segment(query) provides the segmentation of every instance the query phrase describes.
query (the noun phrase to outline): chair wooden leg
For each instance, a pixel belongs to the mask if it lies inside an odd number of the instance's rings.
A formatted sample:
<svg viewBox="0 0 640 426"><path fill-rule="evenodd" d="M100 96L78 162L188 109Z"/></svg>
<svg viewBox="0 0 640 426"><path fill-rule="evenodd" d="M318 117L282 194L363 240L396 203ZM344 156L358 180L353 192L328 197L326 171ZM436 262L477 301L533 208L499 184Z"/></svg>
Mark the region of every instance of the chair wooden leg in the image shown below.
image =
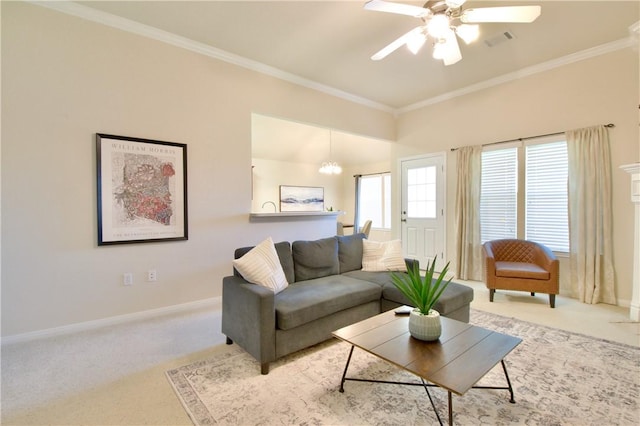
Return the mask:
<svg viewBox="0 0 640 426"><path fill-rule="evenodd" d="M489 293L490 298L490 302L493 302L494 299L495 289L490 289L490 295Z"/></svg>
<svg viewBox="0 0 640 426"><path fill-rule="evenodd" d="M551 308L555 308L555 294L549 294L549 298L550 306Z"/></svg>

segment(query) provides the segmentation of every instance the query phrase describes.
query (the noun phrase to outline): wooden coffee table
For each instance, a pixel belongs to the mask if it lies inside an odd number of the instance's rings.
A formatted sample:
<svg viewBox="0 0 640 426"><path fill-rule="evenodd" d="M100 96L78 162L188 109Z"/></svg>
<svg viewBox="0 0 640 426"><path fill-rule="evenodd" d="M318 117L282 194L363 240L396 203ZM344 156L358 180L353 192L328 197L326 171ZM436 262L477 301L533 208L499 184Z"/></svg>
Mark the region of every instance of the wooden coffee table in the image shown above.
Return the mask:
<svg viewBox="0 0 640 426"><path fill-rule="evenodd" d="M411 337L408 330L408 316L396 315L392 310L332 332L333 336L352 345L345 367L340 385L340 392L344 392L344 384L346 380L356 381L423 386L441 425L442 421L427 387L437 386L448 390L448 406L449 424L453 425L452 393L462 395L471 388L495 389L509 390L510 402L515 403L513 391L504 359L522 340L518 338L499 333L466 323L442 317L442 335L438 341L424 342ZM346 377L354 346L364 350L421 378L421 383L384 381ZM499 363L501 363L507 383L507 387L474 386L485 374Z"/></svg>

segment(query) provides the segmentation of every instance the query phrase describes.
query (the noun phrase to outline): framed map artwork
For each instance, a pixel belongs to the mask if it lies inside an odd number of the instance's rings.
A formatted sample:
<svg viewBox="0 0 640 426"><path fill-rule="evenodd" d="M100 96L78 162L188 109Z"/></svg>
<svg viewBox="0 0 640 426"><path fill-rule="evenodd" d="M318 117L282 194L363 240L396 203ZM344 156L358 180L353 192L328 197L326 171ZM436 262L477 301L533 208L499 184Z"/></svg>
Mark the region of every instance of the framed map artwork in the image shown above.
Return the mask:
<svg viewBox="0 0 640 426"><path fill-rule="evenodd" d="M104 245L183 240L188 240L187 199L187 165L186 144L110 135L98 133L96 137L98 230L98 246Z"/></svg>

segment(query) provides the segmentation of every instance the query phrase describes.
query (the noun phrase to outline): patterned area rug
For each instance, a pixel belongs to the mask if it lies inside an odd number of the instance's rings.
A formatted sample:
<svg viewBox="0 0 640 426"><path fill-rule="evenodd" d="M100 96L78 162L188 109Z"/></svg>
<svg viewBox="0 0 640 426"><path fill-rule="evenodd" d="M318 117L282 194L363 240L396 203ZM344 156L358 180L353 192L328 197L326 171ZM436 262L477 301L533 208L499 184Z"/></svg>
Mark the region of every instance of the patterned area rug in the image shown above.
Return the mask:
<svg viewBox="0 0 640 426"><path fill-rule="evenodd" d="M386 425L393 424L434 425L438 422L424 389L420 387L347 381L344 394L337 391L350 346L335 339L286 357L272 364L269 375L261 375L259 365L252 357L235 345L215 357L168 371L167 376L194 424L248 425L294 424L301 425ZM640 348L537 325L515 319L472 310L471 323L490 329L522 338L523 342L505 359L514 390L516 403L511 405L507 390L470 389L464 396L453 395L454 424L462 425L640 425ZM416 377L356 348L349 369L348 376L393 381L417 381ZM443 421L447 423L447 392L439 388L429 388ZM478 385L505 386L504 374L499 363Z"/></svg>

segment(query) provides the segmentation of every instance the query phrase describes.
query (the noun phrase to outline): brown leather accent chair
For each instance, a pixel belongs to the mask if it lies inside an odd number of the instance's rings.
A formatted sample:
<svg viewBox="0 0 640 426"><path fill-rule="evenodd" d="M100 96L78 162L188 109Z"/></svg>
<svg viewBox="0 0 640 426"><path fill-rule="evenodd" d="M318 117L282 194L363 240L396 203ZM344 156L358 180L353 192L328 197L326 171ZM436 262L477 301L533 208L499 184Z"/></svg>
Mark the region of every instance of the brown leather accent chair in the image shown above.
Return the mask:
<svg viewBox="0 0 640 426"><path fill-rule="evenodd" d="M541 244L532 241L513 239L502 239L487 242L483 244L485 283L490 292L490 299L492 303L496 289L523 291L529 291L533 297L536 292L549 294L549 300L551 308L555 308L555 295L559 293L559 261L550 249Z"/></svg>

